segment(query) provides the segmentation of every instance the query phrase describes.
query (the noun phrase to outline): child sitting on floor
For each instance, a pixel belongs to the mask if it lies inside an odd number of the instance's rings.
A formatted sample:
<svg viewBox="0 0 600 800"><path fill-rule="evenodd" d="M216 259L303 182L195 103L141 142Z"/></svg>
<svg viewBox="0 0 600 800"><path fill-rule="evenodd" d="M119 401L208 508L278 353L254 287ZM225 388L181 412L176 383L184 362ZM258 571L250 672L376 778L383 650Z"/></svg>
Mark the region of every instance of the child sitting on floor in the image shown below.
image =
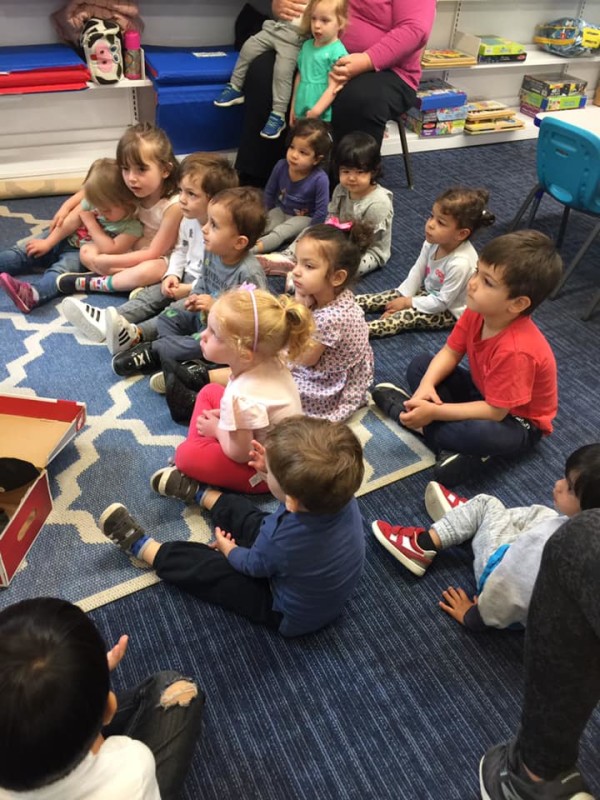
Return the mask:
<svg viewBox="0 0 600 800"><path fill-rule="evenodd" d="M373 522L372 529L379 542L401 563L414 574L422 576L440 550L472 540L477 594L471 601L462 588L448 587L439 606L462 625L475 630L487 627L505 628L515 624L525 625L531 596L546 541L566 520L584 510L600 507L600 444L596 443L577 448L566 460L565 477L556 481L553 493L555 510L539 505L508 509L496 497L480 494L467 502L433 481L428 485L425 496L426 507L435 524L428 531L424 528L395 526L380 520Z"/></svg>
<svg viewBox="0 0 600 800"><path fill-rule="evenodd" d="M467 285L477 266L477 254L469 239L479 228L492 225L496 217L485 208L490 194L485 190L454 186L437 197L425 226L425 240L418 258L405 279L397 288L374 294L356 295L356 301L366 314L384 311L380 318L368 322L370 337L384 337L410 330L451 328L465 309Z"/></svg>
<svg viewBox="0 0 600 800"><path fill-rule="evenodd" d="M110 690L109 671L116 667L125 654L128 636L123 636L109 652L93 622L78 607L60 599L44 597L18 602L0 612L0 796L4 800L105 800L174 800L180 795L200 730L204 696L193 681L169 670L154 674L135 689L127 692L121 709L114 693Z"/></svg>
<svg viewBox="0 0 600 800"><path fill-rule="evenodd" d="M562 261L549 237L537 231L525 230L497 237L482 249L477 270L468 283L467 308L456 324L444 347L435 356L418 354L407 367L407 380L413 396L389 383L376 386L372 394L374 401L391 419L423 436L426 443L438 456L434 472L436 479L450 488L476 474L490 457L517 455L535 446L543 436L550 434L558 406L556 363L551 347L529 316L555 288L562 274ZM469 361L470 371L458 365L466 354Z"/></svg>
<svg viewBox="0 0 600 800"><path fill-rule="evenodd" d="M137 200L124 183L117 160L103 157L93 162L87 174L82 189L83 199L68 214L60 226L55 226L42 238L32 239L0 252L0 286L24 314L60 295L57 278L66 273L85 273L86 269L80 262L80 249L93 245L98 253L113 254L125 253L132 249L143 233L142 223L137 219ZM14 275L33 271L41 268L45 269L43 276L34 284L14 279Z"/></svg>
<svg viewBox="0 0 600 800"><path fill-rule="evenodd" d="M258 441L252 441L252 465L266 476L269 488L281 504L272 514L263 513L243 497L225 494L202 486L172 468L163 469L157 489L163 495L197 503L209 511L216 530L214 545L186 542L160 543L148 536L122 504L113 504L103 512L99 524L104 534L123 549L153 567L159 577L208 602L214 603L290 637L313 632L335 620L357 585L362 572L365 548L362 518L354 494L360 486L364 470L361 444L345 424L294 416L275 425L267 435L264 448Z"/></svg>

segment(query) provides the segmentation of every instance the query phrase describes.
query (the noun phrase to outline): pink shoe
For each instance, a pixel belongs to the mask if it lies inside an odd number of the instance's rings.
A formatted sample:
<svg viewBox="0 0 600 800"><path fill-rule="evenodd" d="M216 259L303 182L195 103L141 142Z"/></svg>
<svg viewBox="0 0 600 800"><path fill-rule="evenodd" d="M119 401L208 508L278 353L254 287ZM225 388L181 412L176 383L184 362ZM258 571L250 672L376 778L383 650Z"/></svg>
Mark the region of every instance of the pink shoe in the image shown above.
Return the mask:
<svg viewBox="0 0 600 800"><path fill-rule="evenodd" d="M285 253L276 253L260 254L256 256L266 275L285 276L294 269L296 263L294 259Z"/></svg>
<svg viewBox="0 0 600 800"><path fill-rule="evenodd" d="M38 299L37 294L30 284L16 279L7 273L0 273L0 288L2 288L21 312L28 314L38 303Z"/></svg>
<svg viewBox="0 0 600 800"><path fill-rule="evenodd" d="M425 492L424 500L427 511L432 521L436 522L453 509L467 502L467 498L458 495L438 482L433 481L428 483Z"/></svg>
<svg viewBox="0 0 600 800"><path fill-rule="evenodd" d="M380 519L372 523L372 530L379 542L399 561L414 574L420 577L425 574L437 552L423 550L417 543L418 534L425 532L425 528L394 526Z"/></svg>

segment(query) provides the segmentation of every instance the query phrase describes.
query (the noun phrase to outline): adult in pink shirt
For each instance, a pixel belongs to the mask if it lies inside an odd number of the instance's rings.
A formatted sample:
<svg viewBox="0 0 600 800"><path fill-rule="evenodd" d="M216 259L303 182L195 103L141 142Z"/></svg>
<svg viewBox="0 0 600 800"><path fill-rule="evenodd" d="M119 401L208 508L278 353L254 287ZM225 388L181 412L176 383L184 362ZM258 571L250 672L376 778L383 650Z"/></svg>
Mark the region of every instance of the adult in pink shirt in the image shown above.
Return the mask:
<svg viewBox="0 0 600 800"><path fill-rule="evenodd" d="M334 145L347 133L360 130L370 134L381 144L386 122L395 118L415 104L416 91L421 75L420 56L429 36L435 16L436 0L349 0L349 23L341 38L349 54L339 59L333 71L335 77L343 86L332 105L332 122ZM286 136L273 140L261 138L259 133L271 108L271 89L274 54L269 51L254 60L248 72L244 86L245 114L236 166L243 182L263 186L274 164L283 154ZM274 16L291 19L301 14L305 3L300 0L273 0L272 8Z"/></svg>

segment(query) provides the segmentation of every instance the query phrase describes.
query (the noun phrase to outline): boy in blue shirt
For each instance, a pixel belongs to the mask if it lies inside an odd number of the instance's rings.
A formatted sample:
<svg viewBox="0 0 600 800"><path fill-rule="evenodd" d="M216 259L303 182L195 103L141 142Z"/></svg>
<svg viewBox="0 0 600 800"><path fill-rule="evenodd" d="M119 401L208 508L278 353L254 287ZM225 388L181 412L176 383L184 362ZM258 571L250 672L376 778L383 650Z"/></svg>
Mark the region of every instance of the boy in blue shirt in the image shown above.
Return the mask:
<svg viewBox="0 0 600 800"><path fill-rule="evenodd" d="M230 495L202 486L173 467L160 470L151 477L151 485L158 494L198 503L210 512L215 528L215 542L211 545L189 542L160 543L146 535L124 506L115 502L102 513L99 524L105 535L121 548L155 568L157 575L202 599L221 606L290 637L313 632L335 620L358 583L363 567L365 548L362 518L354 494L360 486L364 471L361 444L346 424L294 415L283 420L268 433L264 448L255 440L251 465L266 476L267 483L280 504L275 513L264 513L242 496Z"/></svg>

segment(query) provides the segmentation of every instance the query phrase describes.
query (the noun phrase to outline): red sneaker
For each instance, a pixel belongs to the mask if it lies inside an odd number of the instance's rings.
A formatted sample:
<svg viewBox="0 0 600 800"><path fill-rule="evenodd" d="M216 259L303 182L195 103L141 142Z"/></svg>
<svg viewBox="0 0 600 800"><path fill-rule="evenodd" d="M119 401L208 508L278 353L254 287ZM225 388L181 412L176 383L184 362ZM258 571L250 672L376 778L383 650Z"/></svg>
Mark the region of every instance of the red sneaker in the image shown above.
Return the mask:
<svg viewBox="0 0 600 800"><path fill-rule="evenodd" d="M458 495L438 482L433 481L428 483L425 492L424 499L426 509L432 521L436 522L453 509L467 502L468 499Z"/></svg>
<svg viewBox="0 0 600 800"><path fill-rule="evenodd" d="M379 542L399 561L414 574L420 577L425 574L437 552L423 550L417 543L418 534L425 532L425 528L394 526L380 519L372 523L372 530Z"/></svg>
<svg viewBox="0 0 600 800"><path fill-rule="evenodd" d="M38 304L38 299L35 292L30 284L16 279L7 273L0 273L0 288L2 288L21 312L27 314Z"/></svg>

